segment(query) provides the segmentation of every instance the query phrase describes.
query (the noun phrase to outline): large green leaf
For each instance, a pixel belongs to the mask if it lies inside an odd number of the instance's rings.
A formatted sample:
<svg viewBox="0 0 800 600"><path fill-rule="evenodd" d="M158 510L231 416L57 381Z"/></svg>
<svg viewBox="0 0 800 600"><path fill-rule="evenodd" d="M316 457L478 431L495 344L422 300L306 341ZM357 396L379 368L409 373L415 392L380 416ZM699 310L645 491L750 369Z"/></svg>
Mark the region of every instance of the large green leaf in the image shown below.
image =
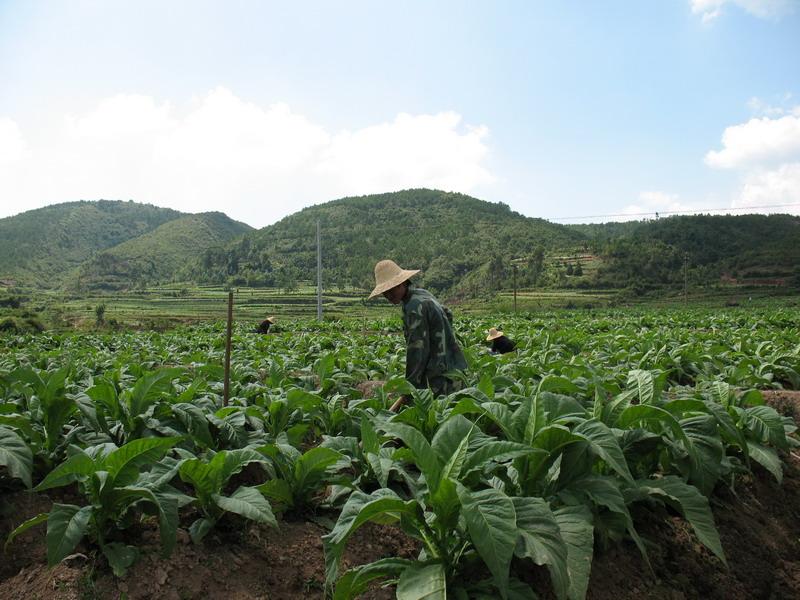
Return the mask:
<svg viewBox="0 0 800 600"><path fill-rule="evenodd" d="M7 552L9 546L13 540L15 538L22 533L35 526L47 521L49 514L47 513L41 513L25 521L15 528L7 537L4 547L4 552Z"/></svg>
<svg viewBox="0 0 800 600"><path fill-rule="evenodd" d="M179 473L182 480L192 484L196 493L204 498L209 497L213 494L219 493L232 475L238 472L251 462L267 462L266 458L260 453L250 449L238 449L229 451L220 451L207 463L199 459L188 459L180 465Z"/></svg>
<svg viewBox="0 0 800 600"><path fill-rule="evenodd" d="M380 444L377 433L373 424L366 414L363 414L361 418L360 431L361 429L361 442L363 453L369 453L376 454L379 452Z"/></svg>
<svg viewBox="0 0 800 600"><path fill-rule="evenodd" d="M101 378L95 381L93 386L85 390L85 393L95 404L103 407L105 412L115 420L120 420L122 416L122 412L116 388L111 382Z"/></svg>
<svg viewBox="0 0 800 600"><path fill-rule="evenodd" d="M204 411L198 406L188 403L179 403L172 406L172 411L176 418L184 427L194 443L201 448L208 448L213 446L214 442L209 429L209 424Z"/></svg>
<svg viewBox="0 0 800 600"><path fill-rule="evenodd" d="M106 544L101 547L102 551L112 568L113 572L116 577L124 577L128 568L134 564L138 556L138 551L135 547L118 542L112 542L114 543Z"/></svg>
<svg viewBox="0 0 800 600"><path fill-rule="evenodd" d="M475 470L481 470L488 466L492 462L501 462L527 455L537 453L545 454L544 450L538 449L519 443L508 441L491 441L484 444L474 451L470 452L464 461L461 472L463 477L465 477Z"/></svg>
<svg viewBox="0 0 800 600"><path fill-rule="evenodd" d="M708 502L707 498L699 492L696 488L673 476L669 476L659 479L637 481L639 489L651 495L660 497L679 511L685 517L692 527L699 540L717 556L723 563L727 564L724 553Z"/></svg>
<svg viewBox="0 0 800 600"><path fill-rule="evenodd" d="M768 405L751 407L746 409L746 423L756 440L761 443L769 443L779 449L788 450L788 445L782 419L775 409Z"/></svg>
<svg viewBox="0 0 800 600"><path fill-rule="evenodd" d="M334 600L349 600L359 597L366 589L369 583L376 579L388 577L398 577L403 570L415 564L414 561L392 557L381 559L375 562L353 568L346 572L336 583Z"/></svg>
<svg viewBox="0 0 800 600"><path fill-rule="evenodd" d="M472 543L492 574L494 580L504 599L507 595L510 564L518 536L514 506L511 499L500 491L491 488L474 492L458 484L457 491L462 507L462 511Z"/></svg>
<svg viewBox="0 0 800 600"><path fill-rule="evenodd" d="M538 391L535 395L527 399L523 404L529 411L524 426L523 441L528 444L531 444L535 438L546 424L546 418L544 410L544 403L541 399L541 395ZM546 382L548 376L546 375L540 383L540 386Z"/></svg>
<svg viewBox="0 0 800 600"><path fill-rule="evenodd" d="M318 446L307 451L296 461L294 470L295 484L298 492L306 490L307 487L312 487L323 478L328 468L337 463L343 457L340 453L328 448Z"/></svg>
<svg viewBox="0 0 800 600"><path fill-rule="evenodd" d="M329 534L323 536L326 566L326 580L330 585L335 581L338 571L338 565L347 540L352 533L369 520L384 516L389 516L396 520L402 513L414 517L417 505L413 500L403 501L394 491L387 489L379 489L369 495L356 490L350 496L344 506L335 525Z"/></svg>
<svg viewBox="0 0 800 600"><path fill-rule="evenodd" d="M192 499L178 492L173 487L173 492L168 489L163 489L152 491L152 500L155 504L158 510L159 527L162 546L162 552L163 556L170 556L176 542L179 519L178 511L182 497L186 503Z"/></svg>
<svg viewBox="0 0 800 600"><path fill-rule="evenodd" d="M378 454L370 453L366 455L366 459L381 487L388 487L388 481L392 470L401 468L401 466L394 457L394 449L388 448L381 448Z"/></svg>
<svg viewBox="0 0 800 600"><path fill-rule="evenodd" d="M640 404L651 404L655 396L655 386L652 374L648 371L638 369L630 371L628 378L628 386L635 386Z"/></svg>
<svg viewBox="0 0 800 600"><path fill-rule="evenodd" d="M724 448L717 431L717 423L715 417L708 415L699 415L680 420L681 427L693 448L692 455L696 457L696 461L692 464L688 474L690 483L694 485L705 495L710 495L722 472L721 463L724 453Z"/></svg>
<svg viewBox="0 0 800 600"><path fill-rule="evenodd" d="M283 479L272 479L256 487L262 494L273 501L290 508L293 506L293 496L290 483Z"/></svg>
<svg viewBox="0 0 800 600"><path fill-rule="evenodd" d="M397 585L396 596L397 600L447 600L447 589L445 572L442 563L426 565L419 564L411 566L402 571Z"/></svg>
<svg viewBox="0 0 800 600"><path fill-rule="evenodd" d="M89 520L93 511L93 506L80 507L73 505L67 505L54 503L48 516L46 540L48 566L54 566L71 553L87 532Z"/></svg>
<svg viewBox="0 0 800 600"><path fill-rule="evenodd" d="M164 368L146 374L137 380L132 390L126 391L126 407L128 412L128 416L132 418L142 415L147 409L151 405L164 394L172 391L172 380L180 375L184 371L179 368Z"/></svg>
<svg viewBox="0 0 800 600"><path fill-rule="evenodd" d="M594 545L593 534L594 527L592 514L585 506L567 506L554 511L554 517L559 526L562 537L567 545L568 555L567 560L568 564L569 582L568 599L573 600L581 600L585 598L589 582Z"/></svg>
<svg viewBox="0 0 800 600"><path fill-rule="evenodd" d="M453 476L454 467L460 468L466 453L466 449L469 444L469 438L474 428L474 424L462 415L454 415L441 424L432 440L431 446L438 458L438 462L442 465L449 465L448 473L441 476Z"/></svg>
<svg viewBox="0 0 800 600"><path fill-rule="evenodd" d="M217 505L224 510L237 514L251 520L271 525L277 528L277 523L273 514L269 503L258 489L251 487L241 486L229 497L218 495L213 495L213 498Z"/></svg>
<svg viewBox="0 0 800 600"><path fill-rule="evenodd" d="M189 528L189 532L192 542L198 545L202 540L214 526L217 520L209 517L201 517L193 522Z"/></svg>
<svg viewBox="0 0 800 600"><path fill-rule="evenodd" d="M574 481L569 489L562 492L563 495L569 494L582 498L587 498L590 504L605 508L621 517L625 524L626 529L636 545L646 563L651 567L645 546L634 526L633 521L620 488L619 481L610 476L588 475Z"/></svg>
<svg viewBox="0 0 800 600"><path fill-rule="evenodd" d="M131 441L109 454L102 465L114 477L116 486L123 486L128 485L136 481L143 466L156 462L172 447L181 440L178 436L168 438L144 438Z"/></svg>
<svg viewBox="0 0 800 600"><path fill-rule="evenodd" d="M247 465L253 463L264 463L268 461L258 452L249 448L241 448L217 453L210 463L218 479L218 483L220 488L225 485L231 476L239 472Z"/></svg>
<svg viewBox="0 0 800 600"><path fill-rule="evenodd" d="M442 479L458 480L467 455L470 442L470 436L475 428L474 424L462 416L456 415L447 420L439 429L433 439L432 446L443 466L440 477ZM435 487L439 482L433 482Z"/></svg>
<svg viewBox="0 0 800 600"><path fill-rule="evenodd" d="M632 483L633 479L617 439L612 430L602 422L594 419L590 419L582 422L573 429L573 434L582 435L589 445L590 451L602 459L618 474L626 480Z"/></svg>
<svg viewBox="0 0 800 600"><path fill-rule="evenodd" d="M22 480L26 487L30 488L32 484L33 455L30 449L24 441L12 430L6 427L0 426L0 465L6 466L11 476Z"/></svg>
<svg viewBox="0 0 800 600"><path fill-rule="evenodd" d="M532 559L538 566L547 565L550 572L553 588L558 598L566 598L569 586L568 566L567 562L568 550L548 503L540 498L526 497L522 498L512 498L516 516L516 523L519 533L515 548L515 554L520 557L526 557Z"/></svg>
<svg viewBox="0 0 800 600"><path fill-rule="evenodd" d="M79 479L79 478L88 476L96 470L95 462L84 452L79 452L70 457L63 463L50 472L34 489L34 491L40 491L69 484Z"/></svg>
<svg viewBox="0 0 800 600"><path fill-rule="evenodd" d="M774 449L751 441L747 441L747 447L750 458L769 471L775 478L778 483L782 483L782 478L783 474L782 467L782 462Z"/></svg>
<svg viewBox="0 0 800 600"><path fill-rule="evenodd" d="M722 438L729 444L734 444L740 448L747 458L748 450L746 440L742 431L736 425L732 416L724 406L720 405L713 401L707 401L706 405L709 411L715 418L721 433Z"/></svg>
<svg viewBox="0 0 800 600"><path fill-rule="evenodd" d="M413 453L416 464L424 475L429 484L435 486L439 479L442 465L427 439L422 434L422 433L413 427L405 424L394 422L388 422L380 426L390 435L400 438L403 442Z"/></svg>

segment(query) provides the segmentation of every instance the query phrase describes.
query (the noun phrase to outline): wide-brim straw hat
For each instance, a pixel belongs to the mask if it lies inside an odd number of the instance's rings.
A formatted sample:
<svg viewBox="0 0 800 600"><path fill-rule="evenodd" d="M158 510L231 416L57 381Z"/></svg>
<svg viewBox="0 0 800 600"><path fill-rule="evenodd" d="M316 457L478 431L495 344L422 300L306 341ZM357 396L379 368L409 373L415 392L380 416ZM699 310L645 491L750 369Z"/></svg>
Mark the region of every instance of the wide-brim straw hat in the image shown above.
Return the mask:
<svg viewBox="0 0 800 600"><path fill-rule="evenodd" d="M503 336L505 334L501 331L498 331L497 329L493 327L488 330L488 334L486 338L486 341L491 341L498 338Z"/></svg>
<svg viewBox="0 0 800 600"><path fill-rule="evenodd" d="M375 287L367 299L370 299L381 294L406 281L413 276L420 272L420 270L405 270L401 268L393 261L388 259L379 261L375 266L374 271L376 283Z"/></svg>
<svg viewBox="0 0 800 600"><path fill-rule="evenodd" d="M267 321L272 324L276 323L275 322L275 317L273 316L269 316L267 317L266 317L265 321Z"/></svg>

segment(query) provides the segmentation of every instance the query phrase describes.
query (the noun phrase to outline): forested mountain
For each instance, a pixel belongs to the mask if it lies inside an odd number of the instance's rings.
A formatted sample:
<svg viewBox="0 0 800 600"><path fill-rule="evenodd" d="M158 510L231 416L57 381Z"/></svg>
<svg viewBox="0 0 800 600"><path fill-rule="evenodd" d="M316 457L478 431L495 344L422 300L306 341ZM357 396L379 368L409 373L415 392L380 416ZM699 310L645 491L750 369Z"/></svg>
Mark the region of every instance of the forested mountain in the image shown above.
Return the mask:
<svg viewBox="0 0 800 600"><path fill-rule="evenodd" d="M526 271L535 277L541 264L544 251L578 248L584 244L585 236L560 225L518 214L502 203L493 204L461 194L422 189L376 195L346 198L307 208L287 217L273 225L246 235L224 250L209 249L195 271L195 279L242 284L288 286L300 279L314 279L316 266L316 222L321 223L322 261L327 286L353 285L370 288L375 261L391 257L405 268L423 269L422 283L436 289L449 289L456 285L486 285L496 288L510 272L513 259L539 261Z"/></svg>
<svg viewBox="0 0 800 600"><path fill-rule="evenodd" d="M461 194L421 189L341 199L306 208L258 231L218 213L190 215L149 205L115 201L75 202L35 210L0 220L0 280L12 279L21 284L78 289L130 289L169 281L292 288L301 282L316 279L316 225L320 223L324 288L349 286L371 289L375 261L390 257L406 268L421 269L420 283L435 290L471 294L512 287L515 275L519 287L630 288L635 291L682 284L685 278L693 285L729 282L800 287L800 217L785 215L677 216L648 221L565 226L518 214L502 203L490 203Z"/></svg>
<svg viewBox="0 0 800 600"><path fill-rule="evenodd" d="M181 216L179 211L131 202L101 200L63 203L25 212L15 216L0 219L0 279L44 287L59 287L70 272L97 252L109 248L153 230L166 222Z"/></svg>
<svg viewBox="0 0 800 600"><path fill-rule="evenodd" d="M124 242L112 248L98 253L82 264L66 282L67 287L79 290L91 289L114 290L142 287L156 283L187 278L187 265L193 262L209 248L221 247L231 240L251 230L250 226L233 220L222 213L214 212L182 216L161 225L154 230Z"/></svg>
<svg viewBox="0 0 800 600"><path fill-rule="evenodd" d="M637 282L657 285L683 280L685 262L687 278L694 284L714 282L720 279L747 281L778 285L800 285L800 217L785 215L710 215L676 216L626 225L626 229L621 230L619 224L585 226L575 229L590 236L592 248L605 259L593 283L602 287L620 287L619 282Z"/></svg>

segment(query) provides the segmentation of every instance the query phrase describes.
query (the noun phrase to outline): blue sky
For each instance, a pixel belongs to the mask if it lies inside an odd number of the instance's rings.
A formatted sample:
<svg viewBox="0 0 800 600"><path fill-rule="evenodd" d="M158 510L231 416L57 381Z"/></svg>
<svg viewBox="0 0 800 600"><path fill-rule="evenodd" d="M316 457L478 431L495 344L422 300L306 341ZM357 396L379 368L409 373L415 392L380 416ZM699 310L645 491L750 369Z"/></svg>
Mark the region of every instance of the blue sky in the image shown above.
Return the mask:
<svg viewBox="0 0 800 600"><path fill-rule="evenodd" d="M191 212L219 210L254 226L265 226L302 207L345 196L423 187L460 191L490 201L502 201L525 215L567 222L615 220L675 211L800 212L800 0L678 0L610 2L400 2L20 1L0 0L0 218L49 204L80 199L131 199Z"/></svg>

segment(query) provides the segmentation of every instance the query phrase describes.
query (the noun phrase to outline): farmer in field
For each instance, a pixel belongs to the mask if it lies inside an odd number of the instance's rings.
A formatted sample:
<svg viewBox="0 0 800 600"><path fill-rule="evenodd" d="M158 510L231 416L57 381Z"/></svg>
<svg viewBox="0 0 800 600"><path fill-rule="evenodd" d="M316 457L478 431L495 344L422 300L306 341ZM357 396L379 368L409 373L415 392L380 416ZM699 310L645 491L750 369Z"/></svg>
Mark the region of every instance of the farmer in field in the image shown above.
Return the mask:
<svg viewBox="0 0 800 600"><path fill-rule="evenodd" d="M269 333L269 329L275 322L275 318L270 316L263 320L259 325L256 331L260 334L265 334Z"/></svg>
<svg viewBox="0 0 800 600"><path fill-rule="evenodd" d="M514 351L517 345L512 340L505 336L503 332L496 329L497 328L491 327L487 332L486 342L487 341L491 342L491 352L494 354L503 354Z"/></svg>
<svg viewBox="0 0 800 600"><path fill-rule="evenodd" d="M450 371L467 369L466 361L453 333L451 312L440 304L432 294L413 285L409 280L420 270L404 270L391 260L382 260L376 264L374 271L376 284L369 298L382 294L391 304L402 304L404 335L407 349L405 378L417 389L430 388L435 395L446 395L458 390L458 382L446 376ZM403 395L389 410L396 411L410 399Z"/></svg>

